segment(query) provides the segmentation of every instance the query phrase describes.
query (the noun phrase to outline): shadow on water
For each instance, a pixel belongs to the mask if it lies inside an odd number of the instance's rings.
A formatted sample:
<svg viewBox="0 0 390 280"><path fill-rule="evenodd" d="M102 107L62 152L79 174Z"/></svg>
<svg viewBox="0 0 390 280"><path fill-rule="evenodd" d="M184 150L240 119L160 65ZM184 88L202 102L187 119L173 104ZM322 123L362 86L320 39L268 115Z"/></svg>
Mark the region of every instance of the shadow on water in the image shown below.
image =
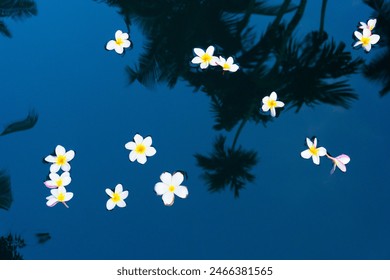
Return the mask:
<svg viewBox="0 0 390 280"><path fill-rule="evenodd" d="M37 15L37 7L35 2L31 0L0 0L0 33L8 37L12 37L11 31L8 28L3 19L6 18L18 19L18 20Z"/></svg>
<svg viewBox="0 0 390 280"><path fill-rule="evenodd" d="M230 186L236 197L247 182L252 182L256 177L250 173L251 168L258 163L256 151L248 151L237 145L240 133L247 122L252 122L265 124L272 120L270 116L259 111L262 98L276 90L279 99L286 103L286 109L294 109L297 113L303 105L314 106L321 103L349 108L351 101L358 98L346 79L350 75L356 73L364 62L360 59L352 59L350 52L346 51L344 42L336 42L328 36L324 28L324 21L327 1L323 0L317 30L312 31L301 38L295 38L294 31L306 11L307 0L302 0L296 5L289 0L285 0L282 4L271 6L272 1L258 1L254 0L234 1L223 0L209 1L168 0L162 1L108 0L104 1L94 0L119 9L129 30L133 22L141 28L147 42L136 66L126 68L131 82L137 81L149 88L158 83L164 83L173 88L179 79L187 82L196 91L201 91L210 97L211 107L215 117L214 130L230 132L237 127L232 146L227 146L225 137L221 135L217 136L211 154L207 156L196 154L197 163L204 171L204 177L210 191L220 191ZM241 68L235 73L223 72L222 70L208 69L201 71L197 65L190 65L195 47L205 49L211 45L216 47L215 55L232 56ZM266 17L271 20L268 25L250 26L250 20L254 15ZM261 27L262 34L257 36Z"/></svg>

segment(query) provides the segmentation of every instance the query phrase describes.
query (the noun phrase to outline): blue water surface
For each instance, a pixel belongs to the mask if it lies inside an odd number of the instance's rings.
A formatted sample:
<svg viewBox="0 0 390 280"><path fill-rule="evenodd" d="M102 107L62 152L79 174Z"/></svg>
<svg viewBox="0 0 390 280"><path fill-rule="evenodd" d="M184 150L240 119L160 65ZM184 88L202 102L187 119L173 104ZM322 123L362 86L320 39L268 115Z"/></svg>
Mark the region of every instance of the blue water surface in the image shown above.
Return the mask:
<svg viewBox="0 0 390 280"><path fill-rule="evenodd" d="M210 156L213 152L213 145L219 134L226 137L225 148L231 147L240 124L247 116L243 114L230 130L213 128L217 121L211 105L212 97L202 87L205 80L215 76L221 86L235 80L243 86L236 93L239 102L248 98L245 94L252 86L240 80L249 71L243 66L235 73L217 73L211 69L202 71L190 63L195 46L204 49L215 44L218 54L235 57L240 65L240 53L232 53L237 42L232 40L223 45L195 32L224 34L205 11L204 16L197 11L181 18L183 26L176 24L177 32L183 34L184 21L190 22L200 18L210 23L209 29L188 31L188 41L165 42L175 34L155 38L168 49L166 58L148 57L151 63L166 63L183 60L179 68L192 73L201 84L198 90L180 73L176 84L170 86L164 81L129 81L128 66L135 70L148 45L148 20L142 21L143 14L130 18L129 30L119 6L127 1L35 1L38 14L20 18L4 15L0 18L13 36L0 35L1 71L0 125L4 127L27 116L32 109L40 116L35 126L29 129L0 136L0 168L10 176L13 201L9 210L0 209L0 235L19 234L27 244L19 250L24 259L335 259L390 259L390 191L388 179L390 153L389 114L390 96L380 92L384 86L383 82L370 80L362 73L363 63L355 73L341 77L359 98L349 101L349 108L324 102L303 104L298 113L284 87L285 80L265 86L264 97L275 90L286 105L273 120L261 112L261 95L255 105L257 120L249 118L238 137L235 149L256 152L257 163L247 169L255 178L253 182L246 181L238 196L228 186L213 193L202 175L205 171L197 162L195 154ZM355 31L360 21L366 22L376 15L374 9L361 0L327 1L324 24L328 42L345 43L345 53L367 65L388 51L388 39L379 19L375 30L382 39L368 54L361 48L353 48ZM42 161L59 144L77 153L71 163L71 184L66 188L75 194L67 209L61 203L52 208L46 207L46 198L51 192L44 184L50 165ZM177 198L171 207L164 206L160 196L155 195L154 187L163 171L172 173L178 170L185 171L187 176L183 184L188 187L189 195L186 199ZM299 155L305 148L305 138L314 136L334 156L344 153L351 157L346 174L338 170L330 176L331 161L322 156L319 167ZM302 42L307 34L320 28L322 1L309 1L291 36L297 42ZM143 165L129 160L129 151L123 146L138 133L143 136L152 136L157 153ZM106 188L113 188L120 182L129 193L125 207L106 211ZM129 32L133 47L121 55L104 49L106 44L118 29ZM247 25L252 27L254 45L277 16L250 15ZM206 5L204 1L162 1L168 5ZM151 21L166 23L170 18L146 13ZM36 233L49 233L51 239L39 245ZM292 20L297 10L293 9L281 20L287 24ZM315 92L305 93L305 78L296 76L302 83L302 95L315 96ZM266 6L282 5L283 1L265 1ZM306 1L292 1L292 8ZM270 59L266 64L272 67L276 60ZM230 115L234 115L237 109L233 106ZM269 49L279 43L271 41ZM258 69L259 78L264 69ZM6 7L7 1L0 1Z"/></svg>

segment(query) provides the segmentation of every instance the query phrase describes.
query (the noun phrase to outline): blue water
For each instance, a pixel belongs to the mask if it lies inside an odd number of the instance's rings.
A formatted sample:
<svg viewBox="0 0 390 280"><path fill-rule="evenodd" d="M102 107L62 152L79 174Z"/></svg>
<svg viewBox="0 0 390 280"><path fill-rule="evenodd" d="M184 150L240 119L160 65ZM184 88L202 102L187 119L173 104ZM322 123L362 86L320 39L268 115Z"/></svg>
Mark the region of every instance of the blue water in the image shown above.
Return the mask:
<svg viewBox="0 0 390 280"><path fill-rule="evenodd" d="M130 83L126 66L135 69L147 47L147 34L136 17L131 18L130 35L133 47L121 55L105 50L105 45L119 28L127 33L127 26L117 7L111 7L102 1L35 1L38 14L22 18L0 17L13 36L0 35L1 83L0 123L5 128L8 124L24 119L32 109L40 116L35 126L27 130L13 132L0 137L0 168L10 176L13 200L10 210L0 209L0 236L15 234L23 237L27 245L19 251L24 259L390 259L390 190L387 176L390 166L389 95L379 96L384 83L369 80L361 72L341 77L359 98L350 102L349 108L320 102L311 106L304 104L298 113L292 105L294 98L283 90L288 77L281 75L280 82L264 85L267 79L261 80L264 96L276 91L287 106L273 119L268 118L265 124L248 119L240 134L234 148L256 152L258 162L247 170L255 177L253 182L246 182L236 198L229 186L212 193L202 175L206 171L197 164L195 154L210 156L217 135L226 136L226 148L231 147L243 115L230 131L213 129L217 119L211 108L211 97L179 75L177 83L170 88L166 82ZM226 87L230 83L242 86L235 94L245 100L252 86L244 82L249 70L242 67L235 74L200 70L190 63L195 47L206 48L213 43L221 54L239 59L241 52L234 53L238 42L215 38L217 42L211 42L206 33L223 34L214 23L218 19L206 15L202 20L209 29L188 31L188 41L179 40L166 45L168 58L148 58L152 63L182 61L179 69L202 85ZM388 50L388 42L379 20L374 31L381 35L381 41L368 53L352 46L355 41L353 34L360 21L366 22L375 15L373 9L360 0L327 2L324 30L328 35L328 42L345 43L345 51L368 64ZM46 207L46 198L51 191L43 184L51 166L42 161L59 144L77 153L71 163L71 184L66 188L75 194L67 209L61 203L52 208ZM166 207L153 190L162 172L186 171L187 176L183 184L188 187L189 195L186 199L177 198L171 207ZM305 138L313 136L334 156L344 153L351 157L346 174L338 170L330 176L331 161L322 156L319 167L299 155L305 148ZM137 134L152 136L157 153L143 165L128 160L129 151L123 147ZM310 32L319 30L321 1L308 1L302 17L290 37L299 42ZM106 211L106 188L113 188L120 182L129 193L125 207ZM255 44L276 16L252 15L248 23L253 29ZM195 13L178 19L184 23L171 26L180 34L187 33L179 28L203 15ZM49 233L51 238L42 244L37 243L36 233ZM296 10L283 16L283 22L289 23ZM306 78L297 76L292 79L302 80L301 89L305 90ZM172 33L157 38L164 44L166 38L173 38ZM276 6L284 1L265 1ZM255 107L260 111L261 97ZM275 61L271 59L266 64L272 66ZM270 41L270 48L278 43ZM233 106L231 116L238 109Z"/></svg>

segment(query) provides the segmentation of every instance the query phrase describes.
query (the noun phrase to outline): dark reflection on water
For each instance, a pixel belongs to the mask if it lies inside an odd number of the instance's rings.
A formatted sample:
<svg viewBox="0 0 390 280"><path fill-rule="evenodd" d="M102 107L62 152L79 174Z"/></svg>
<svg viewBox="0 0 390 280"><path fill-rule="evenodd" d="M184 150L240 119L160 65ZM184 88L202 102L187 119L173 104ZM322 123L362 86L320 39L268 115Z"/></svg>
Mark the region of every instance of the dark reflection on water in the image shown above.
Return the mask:
<svg viewBox="0 0 390 280"><path fill-rule="evenodd" d="M99 1L118 8L128 26L134 21L140 26L147 40L136 67L127 67L130 82L137 81L146 86L152 86L157 83L164 83L173 88L179 79L186 81L196 91L200 90L210 97L211 107L215 116L215 130L230 132L234 127L238 126L232 145L226 149L225 137L217 136L212 154L208 156L196 155L198 165L205 170L204 177L211 191L219 191L230 185L236 197L245 184L254 180L254 175L249 171L257 162L256 152L244 150L236 144L239 136L246 123L250 121L266 124L273 119L267 114L263 114L260 110L262 98L276 91L280 100L287 104L286 109L294 108L298 112L303 105L313 106L322 103L349 108L350 102L358 98L346 79L350 75L356 73L363 62L361 59L352 59L351 53L345 50L346 44L342 42L336 42L328 36L324 28L324 20L327 1L322 1L321 16L318 20L318 30L314 30L305 35L303 39L294 37L294 32L306 10L307 0L301 0L297 6L286 0L279 6L271 6L264 1L161 1L157 2L118 1ZM216 47L215 55L233 56L241 68L235 73L226 73L212 69L200 70L198 66L188 64L194 56L192 50L196 47L206 49L210 44ZM264 26L260 38L256 40L256 32L260 27L250 25L250 18L255 15L266 16L273 19L268 26Z"/></svg>

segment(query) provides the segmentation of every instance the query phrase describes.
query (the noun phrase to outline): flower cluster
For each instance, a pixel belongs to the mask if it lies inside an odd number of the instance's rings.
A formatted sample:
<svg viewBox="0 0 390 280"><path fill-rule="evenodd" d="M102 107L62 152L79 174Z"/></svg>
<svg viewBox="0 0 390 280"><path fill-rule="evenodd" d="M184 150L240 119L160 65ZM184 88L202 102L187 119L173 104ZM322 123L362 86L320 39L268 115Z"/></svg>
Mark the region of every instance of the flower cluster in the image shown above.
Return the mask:
<svg viewBox="0 0 390 280"><path fill-rule="evenodd" d="M362 29L362 33L358 31L353 32L355 36L358 40L354 45L354 47L361 45L366 52L370 52L372 45L376 44L379 40L380 36L376 34L372 34L372 31L375 27L377 20L375 19L370 19L367 23L361 22L360 23L359 29Z"/></svg>
<svg viewBox="0 0 390 280"><path fill-rule="evenodd" d="M51 189L51 195L46 197L47 200L46 205L50 207L54 206L59 202L63 203L68 209L66 202L73 198L73 192L67 192L65 187L69 185L71 181L70 172L71 167L69 163L74 157L76 153L72 150L66 151L64 147L58 144L55 149L55 155L50 155L45 157L45 161L51 164L50 168L49 179L44 182L45 186ZM61 174L57 173L61 170L62 172Z"/></svg>
<svg viewBox="0 0 390 280"><path fill-rule="evenodd" d="M223 71L236 72L239 68L238 64L234 64L234 60L231 56L226 59L224 57L220 56L219 57L215 56L214 55L215 48L213 46L209 46L205 51L202 49L198 48L194 48L193 50L196 56L190 61L194 64L200 64L200 69L204 69L208 68L209 65L214 66L218 66L218 65L222 67Z"/></svg>
<svg viewBox="0 0 390 280"><path fill-rule="evenodd" d="M301 152L301 157L305 158L303 159L308 159L312 158L314 164L319 165L320 163L320 157L325 156L330 159L333 163L333 166L330 173L333 174L337 166L342 172L346 172L346 166L350 161L350 157L344 154L338 155L340 156L334 157L330 156L325 147L317 147L317 138L314 138L313 141L308 138L306 138L306 142L308 147L309 148Z"/></svg>

